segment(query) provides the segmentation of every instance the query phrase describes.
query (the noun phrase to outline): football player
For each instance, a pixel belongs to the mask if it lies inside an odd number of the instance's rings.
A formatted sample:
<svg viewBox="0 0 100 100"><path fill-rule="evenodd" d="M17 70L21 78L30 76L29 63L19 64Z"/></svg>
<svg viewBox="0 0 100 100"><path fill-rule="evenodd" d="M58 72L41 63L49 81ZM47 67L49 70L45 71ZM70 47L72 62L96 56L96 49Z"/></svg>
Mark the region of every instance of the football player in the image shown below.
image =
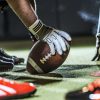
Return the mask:
<svg viewBox="0 0 100 100"><path fill-rule="evenodd" d="M65 31L58 30L49 26L45 25L38 17L37 13L36 12L36 5L35 0L6 0L8 4L11 8L16 14L22 22L27 28L30 32L32 36L33 37L37 40L42 40L46 42L47 42L48 46L49 45L52 55L53 55L57 52L58 54L62 55L65 50L66 52L66 48L67 49L69 45L68 46L68 41L71 41L71 38L68 33L64 32Z"/></svg>
<svg viewBox="0 0 100 100"><path fill-rule="evenodd" d="M62 55L64 51L65 51L69 48L68 45L69 47L68 41L71 41L71 38L68 33L60 30L58 30L52 27L46 25L39 19L37 14L36 11L36 4L35 0L0 0L0 4L1 4L0 10L3 10L8 4L10 7L15 13L26 27L30 32L30 34L32 38L32 39L34 42L38 40L41 40L47 42L48 46L49 45L51 52L52 56L53 55L57 52L58 54Z"/></svg>

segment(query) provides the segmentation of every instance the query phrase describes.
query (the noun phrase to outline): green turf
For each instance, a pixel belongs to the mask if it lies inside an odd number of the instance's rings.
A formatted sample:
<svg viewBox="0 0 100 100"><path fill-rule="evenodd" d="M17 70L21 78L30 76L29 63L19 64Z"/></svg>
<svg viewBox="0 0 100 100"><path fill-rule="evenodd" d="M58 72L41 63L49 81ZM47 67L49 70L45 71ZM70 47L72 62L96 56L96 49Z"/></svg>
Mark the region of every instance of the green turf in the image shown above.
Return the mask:
<svg viewBox="0 0 100 100"><path fill-rule="evenodd" d="M32 82L37 86L37 90L36 94L28 98L21 99L24 100L65 100L64 98L67 92L78 89L97 78L97 77L90 76L91 72L98 71L100 68L99 63L100 65L100 62L92 62L91 60L95 53L95 46L94 39L92 38L77 38L79 39L75 39L73 44L71 48L71 51L68 57L62 66L61 66L56 70L50 73L42 75L31 75L25 71L18 72L21 68L25 68L26 67L24 63L24 65L15 66L15 70L11 71L13 72L0 73L1 76L6 77L12 79L16 79L19 81L25 81ZM24 57L25 58L25 62L26 64L28 54L32 44L31 43L30 41L25 42L25 43L22 40L21 42L10 42L9 41L8 46L6 42L1 44L7 51L9 54L16 55L20 57ZM23 44L27 44L25 45ZM20 98L19 100L21 100ZM83 42L84 41L86 42Z"/></svg>

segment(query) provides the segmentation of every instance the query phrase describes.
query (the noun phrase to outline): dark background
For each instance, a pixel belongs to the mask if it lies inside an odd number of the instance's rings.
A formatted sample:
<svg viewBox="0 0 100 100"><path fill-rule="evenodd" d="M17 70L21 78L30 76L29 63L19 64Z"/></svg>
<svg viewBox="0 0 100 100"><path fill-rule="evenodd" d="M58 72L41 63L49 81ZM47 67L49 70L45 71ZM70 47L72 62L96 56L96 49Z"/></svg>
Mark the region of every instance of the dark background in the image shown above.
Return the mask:
<svg viewBox="0 0 100 100"><path fill-rule="evenodd" d="M94 35L96 32L99 13L99 7L100 1L98 0L36 0L37 4L37 12L40 19L46 24L62 30L69 32L73 37L76 36L87 36ZM10 39L11 40L15 40L19 39L20 40L29 39L29 33L24 26L17 17L12 11L9 7L7 8L3 14L0 14L0 40L6 40Z"/></svg>

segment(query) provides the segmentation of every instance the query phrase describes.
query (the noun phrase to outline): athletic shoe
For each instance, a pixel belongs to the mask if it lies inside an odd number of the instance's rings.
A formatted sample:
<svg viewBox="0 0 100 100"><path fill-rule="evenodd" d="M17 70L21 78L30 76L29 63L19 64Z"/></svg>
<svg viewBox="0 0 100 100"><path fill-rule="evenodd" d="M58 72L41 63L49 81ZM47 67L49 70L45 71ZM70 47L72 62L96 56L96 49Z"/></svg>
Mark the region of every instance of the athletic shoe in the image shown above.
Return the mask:
<svg viewBox="0 0 100 100"><path fill-rule="evenodd" d="M0 77L0 100L5 100L18 99L30 96L36 92L36 88L34 84L30 83L25 83L27 82L21 83L14 81L10 80Z"/></svg>
<svg viewBox="0 0 100 100"><path fill-rule="evenodd" d="M2 72L9 71L13 69L14 65L12 62L8 62L1 60L0 61L0 72Z"/></svg>
<svg viewBox="0 0 100 100"><path fill-rule="evenodd" d="M65 100L100 100L100 88L96 88L93 92L87 91L89 92L85 92L79 91L81 90L71 92L67 94L65 98L67 99Z"/></svg>
<svg viewBox="0 0 100 100"><path fill-rule="evenodd" d="M9 58L3 57L5 56L0 56L0 60L2 60L6 62L9 62L14 63L14 60Z"/></svg>
<svg viewBox="0 0 100 100"><path fill-rule="evenodd" d="M13 61L14 59L14 64L17 65L23 63L24 63L24 58L19 58L15 56L12 56Z"/></svg>
<svg viewBox="0 0 100 100"><path fill-rule="evenodd" d="M2 56L9 59L13 60L15 65L22 63L24 63L24 58L19 58L15 56L12 56L8 54L3 50L5 49L0 48L0 56Z"/></svg>

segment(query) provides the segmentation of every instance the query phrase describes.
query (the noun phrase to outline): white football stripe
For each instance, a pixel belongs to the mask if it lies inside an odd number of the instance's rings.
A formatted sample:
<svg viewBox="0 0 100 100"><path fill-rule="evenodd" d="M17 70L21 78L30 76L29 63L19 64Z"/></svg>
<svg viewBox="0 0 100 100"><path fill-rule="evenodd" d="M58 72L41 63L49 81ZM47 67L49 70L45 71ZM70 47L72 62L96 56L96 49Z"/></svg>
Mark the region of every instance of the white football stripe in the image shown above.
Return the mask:
<svg viewBox="0 0 100 100"><path fill-rule="evenodd" d="M16 92L16 90L10 87L6 86L0 84L0 89L12 94L15 94Z"/></svg>
<svg viewBox="0 0 100 100"><path fill-rule="evenodd" d="M2 90L0 90L0 96L6 96L8 94Z"/></svg>
<svg viewBox="0 0 100 100"><path fill-rule="evenodd" d="M39 73L44 73L42 69L34 62L32 58L28 58L29 65L30 63L32 67Z"/></svg>

